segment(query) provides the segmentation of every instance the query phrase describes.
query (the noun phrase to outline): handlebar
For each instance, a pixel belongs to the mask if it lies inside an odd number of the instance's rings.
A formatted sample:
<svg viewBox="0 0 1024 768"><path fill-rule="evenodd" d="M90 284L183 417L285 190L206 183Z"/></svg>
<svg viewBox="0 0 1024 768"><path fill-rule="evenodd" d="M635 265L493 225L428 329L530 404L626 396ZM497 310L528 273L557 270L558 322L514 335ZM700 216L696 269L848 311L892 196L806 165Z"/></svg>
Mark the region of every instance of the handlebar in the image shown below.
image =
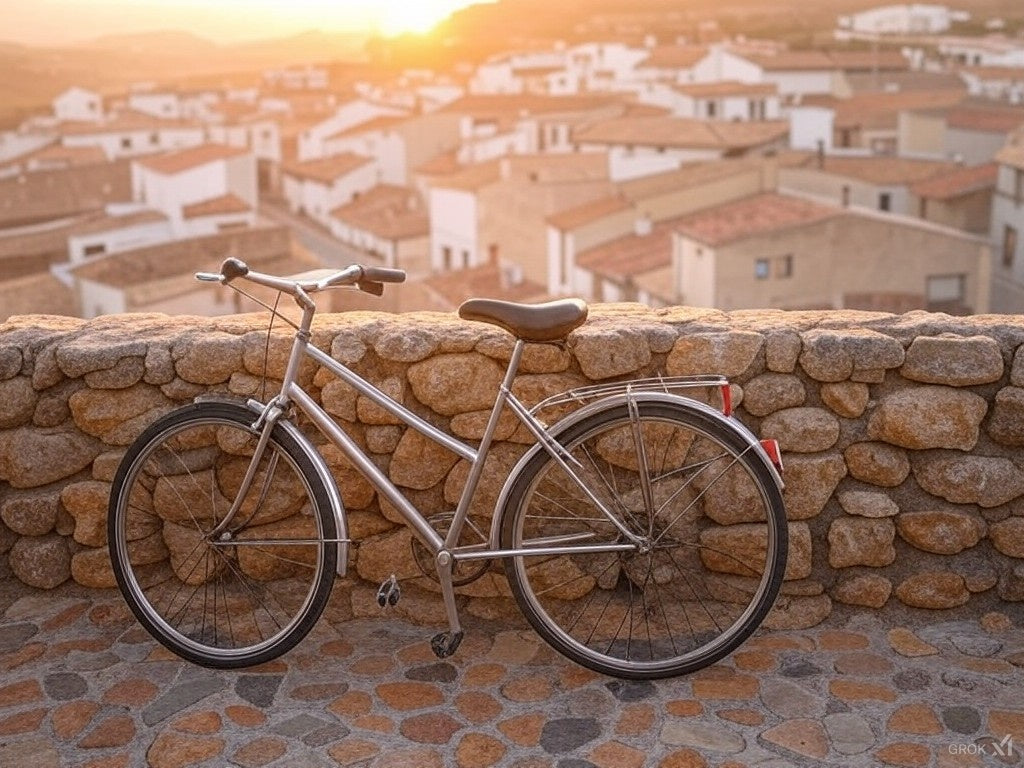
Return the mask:
<svg viewBox="0 0 1024 768"><path fill-rule="evenodd" d="M219 273L200 272L195 274L196 280L225 284L240 278L295 296L316 292L337 286L352 285L362 291L375 295L382 295L385 283L398 283L406 281L406 274L404 270L379 267L367 267L360 265L353 265L334 272L321 270L289 278L269 275L253 271L242 260L232 257L223 262Z"/></svg>

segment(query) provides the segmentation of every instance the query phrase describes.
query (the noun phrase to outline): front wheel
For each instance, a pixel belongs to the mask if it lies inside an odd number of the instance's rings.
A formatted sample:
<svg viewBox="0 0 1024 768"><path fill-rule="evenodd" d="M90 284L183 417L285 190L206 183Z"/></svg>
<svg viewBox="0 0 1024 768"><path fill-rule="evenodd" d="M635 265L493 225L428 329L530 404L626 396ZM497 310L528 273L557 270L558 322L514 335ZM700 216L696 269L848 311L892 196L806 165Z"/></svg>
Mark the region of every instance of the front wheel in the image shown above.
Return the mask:
<svg viewBox="0 0 1024 768"><path fill-rule="evenodd" d="M236 515L222 532L212 535L237 496L260 436L251 426L256 416L241 404L202 401L176 410L153 423L128 450L114 478L109 507L108 539L112 565L120 590L136 617L155 639L181 657L208 667L233 668L263 663L289 650L311 629L328 601L337 560L336 526L327 491L303 449L280 425L274 428L249 489Z"/></svg>
<svg viewBox="0 0 1024 768"><path fill-rule="evenodd" d="M586 493L561 464L544 451L538 452L512 481L500 524L501 548L541 550L505 559L506 572L518 606L542 638L567 657L598 672L625 678L662 678L695 671L729 654L755 630L772 606L782 583L787 551L787 528L782 497L771 473L745 440L721 416L676 402L642 401L612 405L568 426L554 436L576 462L566 462L590 492ZM614 524L590 495L617 520Z"/></svg>

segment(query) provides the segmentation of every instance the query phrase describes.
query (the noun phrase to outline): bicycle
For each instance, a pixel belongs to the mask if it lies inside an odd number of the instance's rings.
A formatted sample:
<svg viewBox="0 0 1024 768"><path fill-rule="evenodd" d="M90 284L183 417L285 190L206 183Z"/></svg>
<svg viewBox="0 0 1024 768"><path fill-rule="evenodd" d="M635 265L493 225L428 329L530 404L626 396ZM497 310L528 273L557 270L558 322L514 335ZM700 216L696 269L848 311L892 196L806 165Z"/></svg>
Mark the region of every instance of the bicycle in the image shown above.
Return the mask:
<svg viewBox="0 0 1024 768"><path fill-rule="evenodd" d="M463 637L454 590L502 562L512 595L527 620L546 642L573 661L603 674L636 679L668 677L701 669L733 651L760 625L779 592L786 564L787 538L778 443L757 438L731 414L729 383L721 376L660 378L589 386L554 395L528 409L511 391L526 343L559 344L587 319L587 304L573 298L534 306L471 298L458 311L463 319L496 325L515 335L514 349L481 439L475 447L434 426L310 343L315 293L343 285L381 296L385 284L403 282L404 271L356 265L286 278L253 272L238 259L226 259L219 273L197 273L197 279L231 287L244 280L291 296L303 311L293 342L281 388L267 403L203 397L156 420L127 451L113 481L108 520L109 550L117 584L136 617L155 639L184 659L215 668L238 668L268 661L290 650L308 633L325 608L335 575L345 575L351 546L344 507L329 464L296 423L296 411L318 428L411 526L416 563L439 584L449 627L430 642L439 659L453 655ZM308 357L407 425L469 462L469 474L455 510L429 516L417 509L349 434L296 382L299 364ZM500 417L507 406L535 439L508 477L489 525L469 520L469 511ZM393 577L382 584L377 597L382 607L397 602L401 588ZM721 392L721 409L680 394L694 388ZM723 538L716 521L746 522L748 537ZM548 428L537 414L565 408L571 411Z"/></svg>

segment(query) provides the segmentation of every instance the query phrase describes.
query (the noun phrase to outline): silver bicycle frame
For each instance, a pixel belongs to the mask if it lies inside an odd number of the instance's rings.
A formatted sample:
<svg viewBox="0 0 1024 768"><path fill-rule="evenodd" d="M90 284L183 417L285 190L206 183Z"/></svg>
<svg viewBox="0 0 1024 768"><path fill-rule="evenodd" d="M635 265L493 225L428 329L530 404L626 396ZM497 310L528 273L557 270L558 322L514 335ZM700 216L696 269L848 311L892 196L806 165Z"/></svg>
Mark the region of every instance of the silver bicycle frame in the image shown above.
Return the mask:
<svg viewBox="0 0 1024 768"><path fill-rule="evenodd" d="M280 392L265 407L253 427L262 430L261 440L232 508L221 523L217 533L229 525L249 488L270 430L291 405L297 407L343 454L362 475L396 508L418 538L434 556L447 551L454 560L517 556L522 554L551 555L579 553L582 548L597 552L627 551L636 549L641 540L624 525L590 489L570 465L578 463L547 433L544 425L512 394L511 389L525 346L523 340L517 340L479 446L475 449L434 426L310 343L310 328L315 309L311 302L304 310L288 361ZM549 546L505 550L483 545L458 546L459 537L466 521L502 411L506 404L536 439L540 448L547 451L607 519L623 534L625 542L581 547L579 543L569 547L571 540L552 541ZM297 382L301 361L308 356L358 392L428 438L470 462L470 471L446 536L442 538L425 517L355 442ZM308 439L298 431L299 438L308 444Z"/></svg>

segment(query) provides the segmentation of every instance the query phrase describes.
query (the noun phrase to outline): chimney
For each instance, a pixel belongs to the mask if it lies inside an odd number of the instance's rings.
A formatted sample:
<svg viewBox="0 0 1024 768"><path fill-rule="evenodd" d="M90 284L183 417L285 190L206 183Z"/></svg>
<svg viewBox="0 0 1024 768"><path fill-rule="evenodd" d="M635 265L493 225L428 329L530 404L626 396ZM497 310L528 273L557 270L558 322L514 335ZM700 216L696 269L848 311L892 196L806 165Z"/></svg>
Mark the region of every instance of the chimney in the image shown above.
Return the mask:
<svg viewBox="0 0 1024 768"><path fill-rule="evenodd" d="M506 180L510 178L511 174L511 159L507 157L504 157L499 160L499 175L502 180Z"/></svg>
<svg viewBox="0 0 1024 768"><path fill-rule="evenodd" d="M637 218L634 223L634 233L638 236L646 236L651 234L652 230L652 222L649 217L643 216L644 217Z"/></svg>
<svg viewBox="0 0 1024 768"><path fill-rule="evenodd" d="M816 143L817 147L817 166L820 170L824 168L825 160L825 151L824 140L818 139Z"/></svg>

